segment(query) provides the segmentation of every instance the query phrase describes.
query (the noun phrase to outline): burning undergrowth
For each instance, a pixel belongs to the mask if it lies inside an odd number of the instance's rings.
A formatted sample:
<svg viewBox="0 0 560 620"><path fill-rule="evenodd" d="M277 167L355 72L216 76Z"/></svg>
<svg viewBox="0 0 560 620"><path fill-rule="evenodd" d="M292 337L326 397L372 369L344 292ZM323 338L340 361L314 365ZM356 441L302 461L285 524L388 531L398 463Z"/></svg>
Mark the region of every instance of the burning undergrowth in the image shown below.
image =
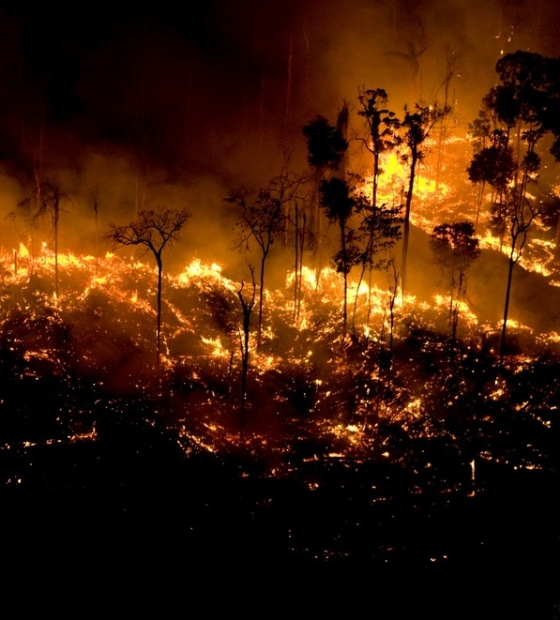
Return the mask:
<svg viewBox="0 0 560 620"><path fill-rule="evenodd" d="M15 381L40 381L49 377L70 389L74 380L109 398L135 398L164 403L161 414L166 423L192 426L220 424L234 444L239 438L241 311L238 295L241 285L223 276L219 267L194 261L181 274L165 276L163 299L163 360L161 376L156 376L155 319L155 270L146 264L109 254L103 258L59 256L59 300L53 296L53 257L41 256L15 271L6 258L2 294L2 347L5 375ZM494 403L498 378L507 385L510 374L517 383L522 369L537 363L548 353L548 366L556 363L554 339L535 338L529 329L511 327L510 355L504 365L499 367L491 329L465 314L458 343L450 344L446 303L437 299L431 304L408 299L393 310L392 327L389 322L390 293L372 287L372 299L358 299L354 307L353 332L343 337L340 328L339 276L327 268L319 285L313 280L305 292L296 319L291 289L267 292L263 316L263 339L258 351L252 343L247 373L246 434L283 434L282 426L309 424L313 434L326 425L334 429L359 428L361 439L368 452L376 423L403 420L412 415L425 421L435 416L424 404L437 398L448 399L438 417L452 417L453 402L466 403L468 394L482 400L476 408ZM350 431L347 438L350 445L356 440ZM369 326L364 325L367 302Z"/></svg>
<svg viewBox="0 0 560 620"><path fill-rule="evenodd" d="M384 562L405 557L445 559L467 551L431 526L422 544L412 533L432 518L439 524L492 492L496 470L510 482L533 472L547 488L558 472L558 382L560 362L549 340L523 338L501 364L483 326L464 316L460 338L450 343L446 304L403 301L390 310L391 291L372 287L369 313L365 308L367 296L359 296L349 335L341 335L340 277L330 269L322 272L319 285L310 277L296 313L292 288L266 293L261 348L251 345L244 395L242 386L240 284L224 276L219 267L195 261L178 274L164 276L161 368L156 374L155 271L150 265L112 255L101 258L59 256L59 299L53 297L54 257L45 255L15 265L5 256L2 287L0 415L2 482L5 488L122 488L132 484L141 496L185 482L168 468L196 467L189 476L211 476L190 490L215 516L235 494L239 512L236 519L273 528L278 552L307 560L344 560L359 552L360 558ZM63 451L71 467L45 465L49 447ZM77 450L91 454L92 467L85 473ZM404 543L394 526L413 523Z"/></svg>

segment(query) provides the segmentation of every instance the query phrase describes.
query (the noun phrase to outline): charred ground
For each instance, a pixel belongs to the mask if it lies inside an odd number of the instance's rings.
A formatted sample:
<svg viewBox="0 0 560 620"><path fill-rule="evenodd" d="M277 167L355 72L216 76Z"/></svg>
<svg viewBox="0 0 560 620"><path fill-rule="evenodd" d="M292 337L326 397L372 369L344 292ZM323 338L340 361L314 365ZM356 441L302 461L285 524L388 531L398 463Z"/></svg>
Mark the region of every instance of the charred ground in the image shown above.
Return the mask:
<svg viewBox="0 0 560 620"><path fill-rule="evenodd" d="M451 352L445 329L445 311L419 303L398 317L392 353L375 341L337 339L340 308L326 294L306 296L308 325L295 329L287 291L276 291L267 307L267 337L249 367L248 406L240 417L237 284L212 270L166 280L165 299L166 361L161 379L154 375L153 269L115 257L70 262L61 272L61 297L55 305L52 298L52 264L37 261L32 271L7 276L2 286L1 411L0 477L8 546L40 565L55 553L77 567L111 557L129 571L148 571L173 555L192 566L234 567L238 563L317 574L360 575L416 574L411 591L417 594L434 567L445 575L446 592L424 602L426 607L474 611L482 601L497 614L532 613L541 618L553 618L559 600L554 574L559 549L558 468L560 359L553 343L536 340L525 331L513 335L505 364L499 365L492 336L483 337L474 324ZM459 577L465 571L478 581L466 587Z"/></svg>

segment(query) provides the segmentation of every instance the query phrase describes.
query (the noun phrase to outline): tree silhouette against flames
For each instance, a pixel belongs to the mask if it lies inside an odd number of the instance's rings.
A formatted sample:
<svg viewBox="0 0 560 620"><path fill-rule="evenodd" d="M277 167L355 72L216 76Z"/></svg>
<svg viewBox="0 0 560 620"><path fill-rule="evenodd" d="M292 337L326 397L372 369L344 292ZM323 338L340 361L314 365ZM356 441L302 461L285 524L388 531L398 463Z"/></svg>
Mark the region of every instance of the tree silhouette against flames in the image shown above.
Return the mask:
<svg viewBox="0 0 560 620"><path fill-rule="evenodd" d="M138 217L128 225L122 226L110 225L109 239L113 241L114 246L144 246L151 251L156 261L158 273L157 282L157 293L156 368L159 376L161 356L161 325L162 303L162 286L163 264L162 255L165 248L178 239L181 230L191 216L186 210L159 209L161 210L146 210L139 212Z"/></svg>

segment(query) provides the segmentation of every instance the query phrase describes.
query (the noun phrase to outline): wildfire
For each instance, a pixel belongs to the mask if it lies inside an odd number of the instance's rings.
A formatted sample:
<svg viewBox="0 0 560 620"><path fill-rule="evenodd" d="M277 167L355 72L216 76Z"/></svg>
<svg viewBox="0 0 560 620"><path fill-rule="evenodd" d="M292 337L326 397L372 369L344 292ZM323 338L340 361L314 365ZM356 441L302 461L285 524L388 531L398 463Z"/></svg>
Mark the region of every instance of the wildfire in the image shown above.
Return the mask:
<svg viewBox="0 0 560 620"><path fill-rule="evenodd" d="M457 182L464 173L462 168L457 170L453 164L456 151L462 162L466 148L470 148L465 137L448 134L443 143L453 151L446 157L453 165L442 168L438 176L433 163L435 155L431 153L415 177L413 201L410 217L410 222L428 234L432 233L434 227L446 220L451 221L467 220L478 222L477 231L480 247L502 253L509 258L511 251L507 238L500 238L490 230L490 206L493 200L492 192L488 192L483 196L481 209L477 207L476 187ZM514 253L514 259L527 270L549 277L556 272L556 241L548 238L544 228L536 222L521 255ZM381 171L378 188L378 204L404 204L409 178L410 171L399 153L381 154ZM372 190L372 176L366 174L363 189L371 200ZM430 146L433 151L437 145L430 139ZM552 189L554 195L558 196L558 186ZM537 200L530 193L527 198Z"/></svg>
<svg viewBox="0 0 560 620"><path fill-rule="evenodd" d="M190 279L194 279L198 278L201 279L220 280L223 284L225 280L222 276L222 267L215 263L207 264L209 263L204 263L199 259L193 259L190 264L185 267L182 273L178 275L177 280L179 284L187 284Z"/></svg>
<svg viewBox="0 0 560 620"><path fill-rule="evenodd" d="M381 171L378 188L378 204L394 204L404 201L404 194L408 186L410 172L399 154L393 152L381 155ZM437 181L426 174L419 173L415 177L415 181L413 190L415 198L420 202L431 201L430 209L434 200L441 202L443 198L447 198L451 191L449 185L441 181ZM371 200L373 179L370 175L365 178L364 190ZM423 218L415 213L411 213L411 218L417 218L416 225Z"/></svg>
<svg viewBox="0 0 560 620"><path fill-rule="evenodd" d="M423 339L420 349L407 349L410 330L408 314L420 325L429 326L434 313L447 318L451 298L441 293L430 300L418 300L414 295L392 298L391 288L350 279L349 307L356 339L340 339L341 275L332 268L315 270L305 266L302 273L301 322L294 321L293 272L287 273L283 289L267 291L261 347L257 346L255 335L256 312L251 318L245 401L247 436L240 437L240 389L243 366L241 351L243 315L237 294L241 283L225 278L219 265L194 259L179 274L164 273L161 368L168 386L172 413L166 413L178 428L183 451L202 450L215 454L242 449L255 456L266 453L267 475L277 477L295 475L302 463L310 467L320 463L346 467L348 459L360 464L373 457L403 463L404 450L391 439L379 439L376 434L384 424L428 441L442 436L433 419L433 376L418 378L424 356L443 357L444 348ZM50 294L55 271L51 253L41 253L33 259L29 256L17 275L10 269L4 280L3 327L7 350L21 361L20 379L39 378L46 368L64 382L77 374L94 383L96 391L148 398L155 385L154 365L156 272L151 265L109 254L96 260L72 254L59 255L60 303L54 305ZM457 304L463 329L475 343L483 328L466 304ZM98 441L97 427L87 425L87 406L84 421L72 428L71 441ZM487 401L505 403L510 392L504 381L484 387ZM463 397L448 394L436 414L461 408ZM560 335L554 332L540 336L544 347L560 341ZM515 467L538 467L538 455L529 455ZM533 403L528 398L511 407L522 416ZM413 471L434 471L437 466L430 460ZM529 357L517 360L520 375L531 362ZM321 484L311 477L306 483L309 490L320 490ZM391 355L399 358L393 370L385 365ZM390 351L387 334L391 332L397 346ZM524 329L518 322L508 321L509 329ZM388 316L390 303L394 305L391 322Z"/></svg>
<svg viewBox="0 0 560 620"><path fill-rule="evenodd" d="M229 357L230 353L222 344L220 337L212 338L207 338L201 335L201 339L204 344L210 346L212 349L211 355L218 357Z"/></svg>
<svg viewBox="0 0 560 620"><path fill-rule="evenodd" d="M249 343L251 376L263 383L280 375L287 359L292 371L303 375L315 400L309 409L326 410L340 394L330 373L343 369L345 359L333 364L332 344L340 335L340 313L342 305L342 276L333 267L315 268L304 264L301 271L298 321L294 321L294 290L296 275L293 270L287 270L284 290L265 289L265 319L262 328L263 348L258 350L254 336L256 313L252 317ZM197 356L215 358L219 373L239 374L242 314L238 297L240 283L224 276L221 265L194 258L180 273L164 273L163 351L162 358L166 368L173 368L179 359L182 365L193 364L187 376L195 383L209 381L203 372L195 371ZM142 346L153 352L156 280L155 266L133 259L125 260L108 251L102 258L60 252L56 258L60 273L60 299L68 308L95 303L101 294L122 308L115 322L130 324L132 331L142 335ZM403 298L377 280L369 284L350 273L347 292L349 323L356 334L380 348L385 346L391 329L395 338L406 333L405 317L409 314L447 317L452 299L443 293L422 301L409 293ZM426 163L415 184L415 201L411 215L412 222L429 233L440 215L434 201L449 200L453 191L447 181L435 180L432 168ZM393 153L383 157L379 201L401 200L408 181L408 170L400 157ZM24 284L31 271L52 278L55 257L47 243L43 243L40 251L34 258L22 243L16 255L21 259L17 276L18 282ZM351 423L337 423L331 425L330 432L339 440L355 446L363 443L362 426ZM462 300L454 303L461 319L461 329L477 338L483 328L467 303ZM523 260L545 276L550 273L546 265L553 257L554 243L538 238L532 244L548 257L544 262L537 261L534 254ZM424 396L414 394L400 410L405 417L421 418L425 406ZM361 411L367 411L374 393L371 383L380 374L371 370L361 396L356 399ZM507 251L487 229L479 240L484 247ZM53 359L46 348L38 348L25 354L25 360ZM218 408L220 389L212 389L200 401ZM540 343L559 344L560 336L552 332L540 337ZM290 402L290 387L274 401L282 404ZM524 329L518 322L510 319L507 328L514 330ZM386 405L382 410L394 419L396 410ZM100 316L107 312L105 308L94 311ZM329 363L334 370L325 371ZM432 317L424 322L431 325ZM319 365L321 372L313 371Z"/></svg>

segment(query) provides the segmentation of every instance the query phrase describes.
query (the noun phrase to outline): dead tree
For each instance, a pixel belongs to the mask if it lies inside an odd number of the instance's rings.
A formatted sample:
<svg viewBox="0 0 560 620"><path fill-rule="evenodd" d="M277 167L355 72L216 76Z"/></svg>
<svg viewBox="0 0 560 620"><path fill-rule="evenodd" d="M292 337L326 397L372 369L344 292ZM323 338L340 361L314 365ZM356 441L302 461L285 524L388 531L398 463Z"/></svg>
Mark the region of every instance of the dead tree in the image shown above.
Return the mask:
<svg viewBox="0 0 560 620"><path fill-rule="evenodd" d="M161 354L161 327L162 305L162 287L163 265L162 255L165 248L178 239L179 233L191 215L186 210L159 209L161 210L145 210L140 212L135 220L126 226L117 226L110 224L110 230L108 237L115 246L143 246L153 254L157 265L157 288L156 367L159 376Z"/></svg>
<svg viewBox="0 0 560 620"><path fill-rule="evenodd" d="M59 296L58 251L59 225L60 215L63 210L60 205L64 200L68 200L68 196L60 191L59 186L55 183L48 181L41 182L37 181L36 191L34 193L33 198L26 198L19 202L18 206L24 208L29 212L33 203L35 203L37 209L33 216L33 220L37 220L43 217L50 216L51 220L54 239L55 281L55 300L58 300Z"/></svg>
<svg viewBox="0 0 560 620"><path fill-rule="evenodd" d="M251 318L253 309L256 302L256 287L254 277L254 269L250 267L253 284L251 296L249 300L245 299L243 295L244 283L242 280L241 287L237 293L242 307L242 327L239 328L239 335L242 364L241 387L240 422L240 433L241 439L244 439L245 427L245 420L247 393L247 383L249 366L250 350L250 338Z"/></svg>
<svg viewBox="0 0 560 620"><path fill-rule="evenodd" d="M259 252L259 290L257 336L257 347L261 346L262 342L264 298L267 262L276 239L284 232L286 224L289 219L288 212L290 204L298 199L298 191L305 178L291 174L286 170L282 170L281 174L271 180L268 187L260 189L257 193L255 198L251 198L252 192L243 189L234 190L225 199L239 209L240 216L236 224L238 231L238 239L235 247L249 254L256 245Z"/></svg>

